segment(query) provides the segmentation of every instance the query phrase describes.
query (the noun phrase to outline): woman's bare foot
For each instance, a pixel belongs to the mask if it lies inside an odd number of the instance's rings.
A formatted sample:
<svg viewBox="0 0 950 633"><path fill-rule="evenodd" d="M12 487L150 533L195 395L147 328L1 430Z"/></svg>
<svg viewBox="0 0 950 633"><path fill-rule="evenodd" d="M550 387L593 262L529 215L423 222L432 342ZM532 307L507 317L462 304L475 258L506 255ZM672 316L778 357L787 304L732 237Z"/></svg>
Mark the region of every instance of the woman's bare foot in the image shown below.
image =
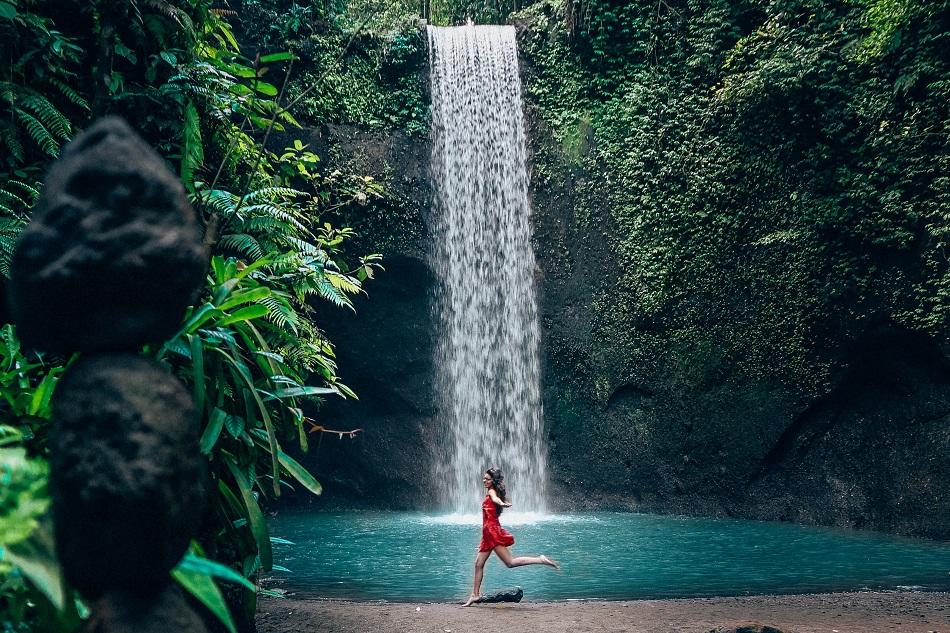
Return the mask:
<svg viewBox="0 0 950 633"><path fill-rule="evenodd" d="M544 555L539 556L543 564L547 565L557 570L561 570L559 564L555 559L551 559Z"/></svg>
<svg viewBox="0 0 950 633"><path fill-rule="evenodd" d="M465 603L462 604L463 607L467 607L474 603L480 596L473 594L471 594Z"/></svg>

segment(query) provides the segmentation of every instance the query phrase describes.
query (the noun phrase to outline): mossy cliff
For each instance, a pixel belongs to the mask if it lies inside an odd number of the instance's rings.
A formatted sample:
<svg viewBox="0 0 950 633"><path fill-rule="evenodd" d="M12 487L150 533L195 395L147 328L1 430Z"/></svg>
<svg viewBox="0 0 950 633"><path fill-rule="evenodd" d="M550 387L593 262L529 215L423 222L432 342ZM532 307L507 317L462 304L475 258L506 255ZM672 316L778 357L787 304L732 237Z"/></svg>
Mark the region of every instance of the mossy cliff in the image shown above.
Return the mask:
<svg viewBox="0 0 950 633"><path fill-rule="evenodd" d="M549 439L552 503L562 508L601 507L737 516L861 527L946 538L950 532L950 367L947 359L950 282L946 252L950 213L947 57L948 10L939 3L900 14L905 23L876 25L868 3L788 2L780 10L764 2L629 2L580 5L541 2L516 15L532 164L534 222L543 338L544 417ZM425 264L428 202L426 137L417 117L383 123L340 117L316 135L326 139L327 166L356 165L395 193L348 221L391 262L353 319L341 317L331 333L341 349L340 371L363 398L358 405L335 404L323 412L326 424L366 428L361 439L320 449L310 462L328 484L326 504L419 507L431 500L428 462L440 457L431 440L439 419L432 378L431 272ZM400 71L413 78L407 104L425 103L425 50L421 37L418 51Z"/></svg>
<svg viewBox="0 0 950 633"><path fill-rule="evenodd" d="M761 3L598 3L598 12L573 17L551 3L536 4L518 17L526 103L534 155L534 205L545 345L545 407L554 483L570 498L588 504L835 524L950 537L950 366L946 358L950 283L946 255L949 155L946 137L948 92L946 51L938 43L949 25L947 10L917 11L899 43L887 44L869 28L865 6L821 2Z"/></svg>

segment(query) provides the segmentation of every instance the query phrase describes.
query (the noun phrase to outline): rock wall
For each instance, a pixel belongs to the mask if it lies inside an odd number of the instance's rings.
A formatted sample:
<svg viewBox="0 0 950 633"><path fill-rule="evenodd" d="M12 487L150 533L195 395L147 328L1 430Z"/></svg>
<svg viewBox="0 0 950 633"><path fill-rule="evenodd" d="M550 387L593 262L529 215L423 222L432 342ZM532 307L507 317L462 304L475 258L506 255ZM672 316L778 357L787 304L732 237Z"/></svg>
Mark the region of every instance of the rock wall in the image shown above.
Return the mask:
<svg viewBox="0 0 950 633"><path fill-rule="evenodd" d="M438 423L433 388L434 324L431 297L435 278L426 261L430 188L427 179L428 145L425 139L398 131L371 131L357 126L335 125L306 130L299 138L326 161L325 169L373 177L387 189L384 199L357 209L338 220L357 231L354 252L383 254L385 270L366 283L368 295L355 298L355 314L341 308L320 319L328 336L336 344L339 375L359 396L359 401L333 399L313 414L316 421L332 429L363 429L354 439L326 434L315 436L309 452L300 458L324 485L323 496L297 495L296 501L324 508L378 507L396 509L418 508L427 504L432 459L437 455L433 441Z"/></svg>
<svg viewBox="0 0 950 633"><path fill-rule="evenodd" d="M628 329L626 346L595 334L601 315L596 299L619 264L614 258L606 234L616 230L606 207L593 206L594 217L578 223L578 205L589 215L593 176L566 168L559 179L534 184L535 229L544 348L543 352L545 425L548 431L554 507L566 509L617 509L750 518L869 529L941 538L950 538L950 362L937 340L893 326L880 326L836 351L830 389L819 396L766 375L759 379L735 376L732 366L742 359L722 358L714 340L676 340L674 332L652 322ZM553 139L537 117L531 116L531 138L536 152ZM612 385L607 368L615 368L637 379Z"/></svg>
<svg viewBox="0 0 950 633"><path fill-rule="evenodd" d="M717 297L696 305L703 323L682 323L642 315L618 281L632 266L618 254L618 236L627 236L605 192L604 174L571 157L593 151L593 133L580 121L569 153L543 116L542 105L528 93L526 107L533 164L533 218L542 331L543 396L555 509L616 509L742 517L872 529L939 538L950 538L950 366L947 342L867 312L858 326L841 335L834 329L808 346L805 362L820 369L822 379L811 385L778 371L748 371L768 358L768 345L726 345L719 337L742 305L744 318L758 319L740 274L731 269L709 271ZM319 413L319 421L335 429L364 428L357 440L324 436L305 461L325 485L325 497L311 501L320 507L433 508L431 462L442 458L435 442L439 416L433 392L434 325L430 303L435 279L425 260L429 195L426 171L429 149L425 137L345 126L331 126L308 131L304 139L328 158L327 165L374 176L391 191L387 199L346 220L360 232L362 251L384 253L387 270L367 286L369 297L357 302L357 313L328 322L327 332L338 347L340 375L361 397L359 402L330 402ZM522 68L527 83L538 70L527 59ZM857 309L842 302L840 319ZM784 272L778 263L770 269L779 278Z"/></svg>

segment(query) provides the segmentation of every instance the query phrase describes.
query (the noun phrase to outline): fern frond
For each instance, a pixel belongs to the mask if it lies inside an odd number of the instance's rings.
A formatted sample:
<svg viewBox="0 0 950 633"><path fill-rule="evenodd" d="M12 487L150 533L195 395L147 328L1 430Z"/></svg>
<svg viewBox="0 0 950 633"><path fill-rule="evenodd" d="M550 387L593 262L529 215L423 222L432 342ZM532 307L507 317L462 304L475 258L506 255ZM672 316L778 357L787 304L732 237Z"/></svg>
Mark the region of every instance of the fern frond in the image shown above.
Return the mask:
<svg viewBox="0 0 950 633"><path fill-rule="evenodd" d="M248 214L265 213L284 222L292 225L301 233L309 236L310 232L303 220L294 210L285 208L271 203L262 203L243 207Z"/></svg>
<svg viewBox="0 0 950 633"><path fill-rule="evenodd" d="M42 123L29 113L17 108L15 111L16 118L25 126L32 140L45 152L51 156L56 156L59 150L59 144L46 127Z"/></svg>
<svg viewBox="0 0 950 633"><path fill-rule="evenodd" d="M188 14L165 0L141 0L144 5L162 14L176 23L189 39L194 41L196 36L193 22Z"/></svg>
<svg viewBox="0 0 950 633"><path fill-rule="evenodd" d="M255 260L263 257L264 252L259 242L253 236L243 233L237 234L227 234L221 237L218 243L220 248L237 252Z"/></svg>
<svg viewBox="0 0 950 633"><path fill-rule="evenodd" d="M292 251L278 256L273 259L270 265L271 269L277 272L284 272L288 270L296 269L302 263L302 257L296 252Z"/></svg>
<svg viewBox="0 0 950 633"><path fill-rule="evenodd" d="M301 253L307 255L318 257L326 254L318 247L311 243L293 236L288 236L286 241Z"/></svg>
<svg viewBox="0 0 950 633"><path fill-rule="evenodd" d="M245 203L249 204L253 204L265 201L270 201L275 198L284 199L291 199L305 195L303 192L289 187L266 187L249 192L245 198Z"/></svg>
<svg viewBox="0 0 950 633"><path fill-rule="evenodd" d="M72 126L69 120L47 99L41 95L32 94L23 96L19 102L26 108L32 111L36 116L51 133L63 140L69 140L72 134Z"/></svg>
<svg viewBox="0 0 950 633"><path fill-rule="evenodd" d="M362 290L361 286L358 280L341 273L336 272L329 270L325 270L326 277L334 287L347 294L359 294Z"/></svg>
<svg viewBox="0 0 950 633"><path fill-rule="evenodd" d="M10 154L19 162L24 161L25 155L23 146L18 137L16 130L9 125L5 125L0 128L0 139L6 147Z"/></svg>
<svg viewBox="0 0 950 633"><path fill-rule="evenodd" d="M64 82L58 79L52 78L49 82L71 103L85 110L90 110L90 106L87 100L82 97L76 90Z"/></svg>
<svg viewBox="0 0 950 633"><path fill-rule="evenodd" d="M16 93L18 86L10 82L0 82L0 100L4 101L11 105L15 103L16 99Z"/></svg>
<svg viewBox="0 0 950 633"><path fill-rule="evenodd" d="M205 158L201 135L199 114L192 100L187 100L184 109L184 124L182 130L182 156L180 173L185 186L190 189L194 187L195 173L204 163Z"/></svg>
<svg viewBox="0 0 950 633"><path fill-rule="evenodd" d="M31 207L30 203L14 193L4 189L0 188L0 204L4 204L3 208L9 213L15 213L12 208L18 205L27 208ZM8 205L14 205L12 206L6 206Z"/></svg>
<svg viewBox="0 0 950 633"><path fill-rule="evenodd" d="M212 190L203 189L198 191L195 197L195 201L210 211L215 212L226 216L232 213L238 201L238 197L229 191L216 189Z"/></svg>
<svg viewBox="0 0 950 633"><path fill-rule="evenodd" d="M25 220L18 217L0 217L0 274L9 277L10 274L9 265L18 236L26 224Z"/></svg>
<svg viewBox="0 0 950 633"><path fill-rule="evenodd" d="M273 239L279 239L279 236L283 234L292 233L294 229L291 225L275 218L263 216L249 218L243 225L243 230L248 233L258 234Z"/></svg>
<svg viewBox="0 0 950 633"><path fill-rule="evenodd" d="M287 299L278 294L274 294L261 300L260 303L268 307L270 311L266 318L280 328L289 329L296 335L299 321L299 317Z"/></svg>
<svg viewBox="0 0 950 633"><path fill-rule="evenodd" d="M317 281L316 285L317 291L321 297L340 307L345 307L353 309L350 299L338 289L325 276Z"/></svg>
<svg viewBox="0 0 950 633"><path fill-rule="evenodd" d="M39 190L33 185L15 180L8 180L4 186L9 187L11 185L19 189L29 197L31 204L37 200L40 194ZM36 187L40 185L40 183L36 183Z"/></svg>

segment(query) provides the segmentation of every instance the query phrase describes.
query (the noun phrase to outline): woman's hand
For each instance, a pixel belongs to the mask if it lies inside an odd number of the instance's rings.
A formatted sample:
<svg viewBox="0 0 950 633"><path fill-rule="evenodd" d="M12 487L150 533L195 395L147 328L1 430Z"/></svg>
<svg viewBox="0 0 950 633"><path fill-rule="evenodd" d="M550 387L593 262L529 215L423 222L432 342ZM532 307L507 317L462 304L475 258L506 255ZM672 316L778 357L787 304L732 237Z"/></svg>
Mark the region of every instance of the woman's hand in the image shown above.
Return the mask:
<svg viewBox="0 0 950 633"><path fill-rule="evenodd" d="M512 507L512 505L511 503L503 502L500 504L504 507L509 508L507 507Z"/></svg>

